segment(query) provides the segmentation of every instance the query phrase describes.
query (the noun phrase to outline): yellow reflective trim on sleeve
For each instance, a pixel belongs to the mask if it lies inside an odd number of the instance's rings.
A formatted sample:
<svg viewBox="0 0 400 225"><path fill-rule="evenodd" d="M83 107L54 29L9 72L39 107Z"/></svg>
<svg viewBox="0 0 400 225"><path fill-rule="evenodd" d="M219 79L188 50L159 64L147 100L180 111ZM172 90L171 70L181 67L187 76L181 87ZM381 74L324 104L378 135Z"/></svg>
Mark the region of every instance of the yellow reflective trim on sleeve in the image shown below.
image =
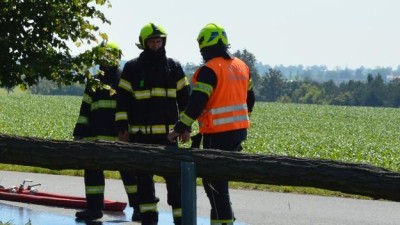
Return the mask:
<svg viewBox="0 0 400 225"><path fill-rule="evenodd" d="M78 123L87 125L88 123L88 117L84 116L79 116L77 122Z"/></svg>
<svg viewBox="0 0 400 225"><path fill-rule="evenodd" d="M128 119L128 117L127 112L116 112L115 117L115 121L129 120Z"/></svg>
<svg viewBox="0 0 400 225"><path fill-rule="evenodd" d="M187 113L182 113L180 116L180 121L187 126L191 126L191 124L196 120L194 119L193 119L186 114Z"/></svg>
<svg viewBox="0 0 400 225"><path fill-rule="evenodd" d="M137 185L124 185L124 186L126 193L131 194L137 193Z"/></svg>
<svg viewBox="0 0 400 225"><path fill-rule="evenodd" d="M82 101L86 103L91 104L92 103L92 99L89 95L85 93L83 96Z"/></svg>
<svg viewBox="0 0 400 225"><path fill-rule="evenodd" d="M93 102L91 106L91 111L92 111L102 108L115 109L116 107L116 100L98 100L100 101Z"/></svg>
<svg viewBox="0 0 400 225"><path fill-rule="evenodd" d="M104 186L85 186L85 193L90 195L91 194L100 194L104 193Z"/></svg>
<svg viewBox="0 0 400 225"><path fill-rule="evenodd" d="M189 82L186 76L184 77L177 82L177 89L176 87L177 91L178 91L185 87L186 86L190 85L189 84Z"/></svg>
<svg viewBox="0 0 400 225"><path fill-rule="evenodd" d="M213 91L213 87L210 85L205 83L199 82L198 82L194 85L193 90L194 91L199 91L204 93L208 95L209 97Z"/></svg>
<svg viewBox="0 0 400 225"><path fill-rule="evenodd" d="M132 92L132 86L130 82L124 79L120 79L118 87L119 87L129 92Z"/></svg>

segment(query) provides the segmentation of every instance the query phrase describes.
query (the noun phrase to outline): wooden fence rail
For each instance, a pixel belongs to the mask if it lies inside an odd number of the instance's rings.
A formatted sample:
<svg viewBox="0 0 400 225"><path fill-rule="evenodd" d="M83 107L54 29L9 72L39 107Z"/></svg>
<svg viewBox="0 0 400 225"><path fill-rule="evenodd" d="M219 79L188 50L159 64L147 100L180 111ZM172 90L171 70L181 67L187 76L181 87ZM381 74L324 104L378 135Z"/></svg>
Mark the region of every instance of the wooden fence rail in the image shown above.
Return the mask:
<svg viewBox="0 0 400 225"><path fill-rule="evenodd" d="M208 149L182 149L153 145L148 145L116 142L98 141L91 142L54 140L48 139L0 135L0 163L40 167L56 170L71 169L93 169L116 170L125 169L160 175L180 175L181 161L195 162L198 177L206 177L252 183L292 186L312 187L371 197L377 199L384 199L394 201L400 201L400 174L386 169L365 164L348 163L328 160L299 158L230 152Z"/></svg>

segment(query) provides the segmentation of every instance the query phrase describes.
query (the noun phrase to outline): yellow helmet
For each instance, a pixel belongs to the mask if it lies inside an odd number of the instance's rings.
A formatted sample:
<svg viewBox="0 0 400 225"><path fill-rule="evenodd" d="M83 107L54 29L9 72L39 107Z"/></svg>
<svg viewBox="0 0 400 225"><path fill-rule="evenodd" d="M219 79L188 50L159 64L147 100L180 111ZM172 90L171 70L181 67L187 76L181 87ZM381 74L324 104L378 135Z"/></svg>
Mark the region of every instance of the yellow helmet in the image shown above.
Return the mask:
<svg viewBox="0 0 400 225"><path fill-rule="evenodd" d="M149 23L145 25L141 30L139 38L139 42L140 43L136 44L140 49L144 49L145 48L145 44L148 38L154 38L161 37L163 40L163 47L164 45L165 47L167 34L164 28L160 26L153 23Z"/></svg>
<svg viewBox="0 0 400 225"><path fill-rule="evenodd" d="M101 44L105 47L113 49L120 51L121 51L120 46L118 45L119 44L113 41L106 41L108 42L104 42Z"/></svg>
<svg viewBox="0 0 400 225"><path fill-rule="evenodd" d="M107 54L108 56L106 57L112 57L108 54L113 54L118 58L120 59L123 54L122 55L122 51L118 43L113 41L107 40L105 40L100 43L99 47L105 47L107 52L108 52Z"/></svg>
<svg viewBox="0 0 400 225"><path fill-rule="evenodd" d="M224 28L221 26L215 23L209 23L201 30L197 38L197 40L199 44L200 49L218 44L219 41L221 40L224 45L227 46L229 45L228 39Z"/></svg>

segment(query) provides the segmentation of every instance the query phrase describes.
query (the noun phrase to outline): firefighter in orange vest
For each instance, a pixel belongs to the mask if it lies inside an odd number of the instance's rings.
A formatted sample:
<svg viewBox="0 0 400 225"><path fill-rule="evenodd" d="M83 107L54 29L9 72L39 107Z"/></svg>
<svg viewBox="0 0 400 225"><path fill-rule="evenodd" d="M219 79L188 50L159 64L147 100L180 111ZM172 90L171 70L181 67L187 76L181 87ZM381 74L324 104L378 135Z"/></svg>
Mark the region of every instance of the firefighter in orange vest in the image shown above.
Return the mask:
<svg viewBox="0 0 400 225"><path fill-rule="evenodd" d="M247 137L247 130L250 126L249 115L253 108L255 100L249 69L247 65L241 60L232 56L228 50L229 46L228 39L224 28L219 25L214 23L209 23L200 32L197 39L201 54L206 63L196 71L193 77L193 89L190 97L188 106L181 115L179 121L169 133L168 139L175 142L177 138L185 142L189 140L188 136L192 124L197 118L199 125L199 130L203 137L203 148L208 149L218 149L226 151L238 151L242 150L241 144ZM216 180L203 177L203 184L211 205L211 216L210 214L211 225L232 225L235 220L230 200L228 180Z"/></svg>
<svg viewBox="0 0 400 225"><path fill-rule="evenodd" d="M111 92L110 89L116 90L121 72L118 64L114 65L111 64L113 59L118 63L121 57L122 53L118 44L111 41L107 41L98 46L104 48L99 59L100 70L104 72L99 74L95 77L100 83L101 87L94 88L89 84L87 84L81 105L79 117L73 132L74 140L101 140L118 141L118 137L115 125L116 99L116 94ZM104 199L105 179L103 170L94 170L84 169L84 178L87 207L85 210L76 212L76 218L79 220L92 220L100 218L103 216L102 210L104 206ZM125 189L127 193L130 206L134 208L134 213L132 216L132 221L140 221L140 211L137 202L137 192L136 177L134 173L130 171L119 171L124 184Z"/></svg>
<svg viewBox="0 0 400 225"><path fill-rule="evenodd" d="M167 57L165 47L166 46L167 34L162 26L152 23L148 23L142 28L140 33L138 47L143 50L139 56L127 62L124 67L119 85L117 105L116 122L120 140L138 143L171 146L177 147L177 143L168 141L167 137L169 130L173 128L179 117L179 113L185 109L190 95L190 84L182 69L181 65L177 60ZM138 199L140 208L142 225L158 225L158 215L157 204L159 200L155 195L155 188L152 174L143 174L139 173L137 177L138 179L138 190L140 194ZM175 225L181 225L182 210L181 209L181 191L180 176L164 176L166 183L168 193L167 202L171 206Z"/></svg>

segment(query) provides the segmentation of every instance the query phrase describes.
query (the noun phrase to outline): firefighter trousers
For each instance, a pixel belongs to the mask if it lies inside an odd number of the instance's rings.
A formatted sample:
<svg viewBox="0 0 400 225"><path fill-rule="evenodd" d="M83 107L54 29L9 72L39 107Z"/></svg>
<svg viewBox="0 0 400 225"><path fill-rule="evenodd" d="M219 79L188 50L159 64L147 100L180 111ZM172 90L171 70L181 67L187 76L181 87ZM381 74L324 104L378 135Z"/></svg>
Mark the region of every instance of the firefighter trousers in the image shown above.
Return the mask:
<svg viewBox="0 0 400 225"><path fill-rule="evenodd" d="M141 174L137 173L137 182L138 190L139 194L138 199L140 209L142 224L144 225L149 224L153 224L158 222L158 215L157 204L159 200L156 196L155 190L155 186L152 174ZM162 177L165 179L167 190L167 200L168 204L172 207L172 212L174 220L174 225L181 225L182 210L181 205L181 180L180 176L174 176L172 177ZM159 137L150 135L135 134L131 136L131 142L149 144L153 144L177 147L177 143L170 143L164 135Z"/></svg>
<svg viewBox="0 0 400 225"><path fill-rule="evenodd" d="M84 175L85 191L87 202L87 209L100 210L104 208L104 197L105 183L104 170L84 170ZM119 171L124 185L125 190L127 194L129 203L130 206L138 210L137 186L137 182L136 173L129 171Z"/></svg>
<svg viewBox="0 0 400 225"><path fill-rule="evenodd" d="M229 192L229 185L228 180L215 180L204 177L203 180L203 185L208 198L211 205L211 211L210 216L211 224L217 224L228 225L233 224L235 219L231 204ZM241 143L247 138L247 131L248 130L244 129L237 130L217 133L211 134L203 134L203 149L217 149L227 151L242 151Z"/></svg>
<svg viewBox="0 0 400 225"><path fill-rule="evenodd" d="M147 222L158 222L158 215L157 204L159 200L156 196L155 191L155 185L153 179L153 175L145 174L137 174L138 188L139 193L138 200L140 209L141 217L143 224ZM180 225L181 223L182 212L181 207L181 188L180 177L162 177L166 180L167 194L167 200L168 204L172 207L172 212L174 220L174 225Z"/></svg>

